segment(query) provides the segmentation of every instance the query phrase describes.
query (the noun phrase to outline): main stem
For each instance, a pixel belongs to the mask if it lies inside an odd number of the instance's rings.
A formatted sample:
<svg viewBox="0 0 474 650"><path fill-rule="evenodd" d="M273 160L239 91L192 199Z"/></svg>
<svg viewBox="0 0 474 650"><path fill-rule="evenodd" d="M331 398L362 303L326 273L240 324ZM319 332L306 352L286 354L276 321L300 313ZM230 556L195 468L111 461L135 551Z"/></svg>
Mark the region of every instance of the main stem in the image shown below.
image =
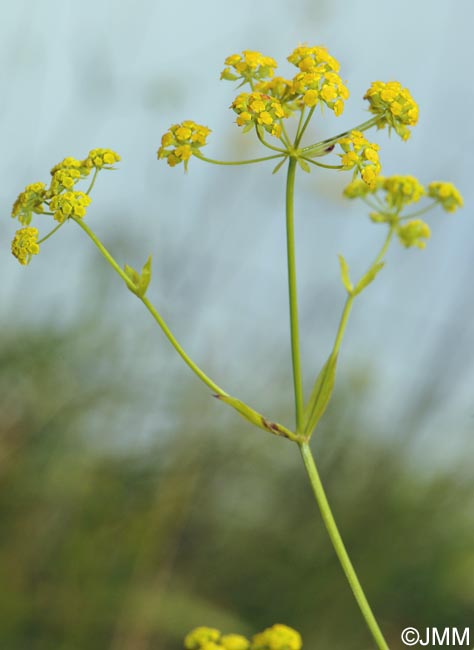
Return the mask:
<svg viewBox="0 0 474 650"><path fill-rule="evenodd" d="M286 190L286 224L289 300L291 344L294 390L295 400L296 432L301 433L303 417L304 402L300 356L299 337L297 291L295 249L294 220L294 189L297 159L290 157L288 168Z"/></svg>
<svg viewBox="0 0 474 650"><path fill-rule="evenodd" d="M380 650L390 650L368 602L339 532L325 493L311 450L308 443L301 443L299 447L308 476L326 528L343 570L366 623L377 645Z"/></svg>
<svg viewBox="0 0 474 650"><path fill-rule="evenodd" d="M344 545L333 516L308 443L304 442L299 445L304 464L325 525L334 548L359 607L379 650L389 650L386 642L369 605ZM289 300L291 343L296 419L296 433L302 433L304 405L299 340L296 270L294 226L294 189L297 159L290 157L288 169L286 191L286 220ZM346 316L351 308L349 303Z"/></svg>

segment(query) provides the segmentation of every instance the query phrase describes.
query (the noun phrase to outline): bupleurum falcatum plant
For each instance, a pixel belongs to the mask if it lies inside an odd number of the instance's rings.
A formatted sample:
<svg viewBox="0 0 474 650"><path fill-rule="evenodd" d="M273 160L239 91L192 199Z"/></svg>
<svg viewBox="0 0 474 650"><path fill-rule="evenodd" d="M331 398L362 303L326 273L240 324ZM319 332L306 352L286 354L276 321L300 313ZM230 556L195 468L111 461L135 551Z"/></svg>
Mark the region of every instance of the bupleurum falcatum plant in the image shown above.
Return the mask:
<svg viewBox="0 0 474 650"><path fill-rule="evenodd" d="M28 185L14 203L12 214L22 225L12 241L12 254L25 266L40 252L40 247L68 221L73 221L87 234L106 260L149 311L172 345L190 368L211 390L214 396L231 407L257 427L277 436L283 436L298 446L327 531L358 605L378 648L387 650L387 644L367 600L336 525L309 445L311 437L324 413L333 392L339 351L354 300L376 277L384 265L385 255L392 240L397 237L402 246L424 248L431 229L420 217L437 206L450 213L462 206L462 197L450 182L434 181L425 185L410 175L382 176L378 145L371 142L364 135L370 128L387 129L407 141L418 120L418 108L409 91L396 81L374 81L363 97L369 102L370 119L334 137L318 142L310 141L308 128L316 112L332 111L336 116L342 115L349 92L339 73L339 63L322 47L299 46L287 59L297 70L291 79L273 75L277 61L258 52L248 51L228 57L220 78L238 83L239 89L246 87L231 103L237 123L244 133L252 132L268 155L248 160L227 162L214 160L201 153L212 130L191 120L172 125L163 136L157 155L172 167L182 164L186 170L192 157L211 164L236 165L275 162L273 174L286 165L286 218L290 332L295 412L295 426L284 426L225 391L187 355L147 296L151 275L151 256L139 272L126 264L122 269L84 220L91 203L90 193L100 171L112 168L121 158L110 149L93 149L84 160L68 157L52 168L49 186L39 181ZM356 280L352 280L347 260L340 254L340 274L346 298L333 346L306 399L303 388L299 340L294 223L294 191L297 168L307 172L319 168L351 172L351 181L343 193L349 199L360 199L369 209L369 217L375 224L383 224L386 232L383 244L364 274ZM299 650L302 644L300 634L285 625L277 624L249 640L237 634L222 635L215 628L201 627L190 632L184 641L188 650ZM42 225L58 222L41 240L38 229L30 225L34 214ZM76 189L85 181L89 183L82 190Z"/></svg>

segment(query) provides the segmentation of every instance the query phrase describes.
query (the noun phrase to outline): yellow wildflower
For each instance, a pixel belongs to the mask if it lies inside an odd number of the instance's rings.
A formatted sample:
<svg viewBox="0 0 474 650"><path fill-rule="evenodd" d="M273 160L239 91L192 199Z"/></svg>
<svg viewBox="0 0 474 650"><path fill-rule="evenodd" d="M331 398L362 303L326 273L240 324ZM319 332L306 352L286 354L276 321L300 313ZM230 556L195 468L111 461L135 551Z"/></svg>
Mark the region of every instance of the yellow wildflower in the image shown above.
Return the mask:
<svg viewBox="0 0 474 650"><path fill-rule="evenodd" d="M208 127L203 126L189 120L173 125L161 138L161 145L157 153L158 159L166 158L169 165L173 167L182 162L183 162L186 170L188 162L192 155L200 152L200 148L206 144L207 137L211 131Z"/></svg>
<svg viewBox="0 0 474 650"><path fill-rule="evenodd" d="M22 265L26 265L30 262L32 255L38 254L40 249L37 242L38 236L38 229L33 227L23 227L17 231L12 242L11 247L12 254L15 256Z"/></svg>
<svg viewBox="0 0 474 650"><path fill-rule="evenodd" d="M316 68L322 68L328 71L338 72L340 67L339 62L329 54L326 48L319 46L310 47L306 46L298 46L287 58L288 61L298 67L303 72L308 72L312 71Z"/></svg>
<svg viewBox="0 0 474 650"><path fill-rule="evenodd" d="M348 136L341 138L338 142L343 152L342 154L338 154L341 158L341 163L344 169L349 170L355 168L354 175L359 171L362 179L370 188L375 187L377 177L381 168L378 155L379 146L374 143L369 143L360 131L352 131Z"/></svg>
<svg viewBox="0 0 474 650"><path fill-rule="evenodd" d="M201 626L194 629L185 637L184 645L187 650L202 650L205 646L205 644L214 643L219 641L221 634L218 629Z"/></svg>
<svg viewBox="0 0 474 650"><path fill-rule="evenodd" d="M21 224L28 225L31 221L33 213L40 214L44 212L44 206L43 204L46 198L46 187L44 183L38 182L26 186L24 191L20 193L13 206L12 211L12 217L18 219Z"/></svg>
<svg viewBox="0 0 474 650"><path fill-rule="evenodd" d="M87 157L83 162L84 166L89 169L93 168L100 169L104 168L111 169L113 164L120 161L120 155L110 149L102 148L98 148L90 151Z"/></svg>
<svg viewBox="0 0 474 650"><path fill-rule="evenodd" d="M303 71L294 76L292 90L293 94L300 96L300 105L307 106L311 108L322 102L328 106L338 116L342 114L344 107L344 101L348 99L349 95L349 91L338 74L328 69L324 66L319 66L307 71Z"/></svg>
<svg viewBox="0 0 474 650"><path fill-rule="evenodd" d="M255 80L258 81L272 77L277 64L275 60L256 51L244 50L241 55L237 54L231 55L225 59L226 68L221 72L221 79L232 80L237 80L242 79L251 83Z"/></svg>
<svg viewBox="0 0 474 650"><path fill-rule="evenodd" d="M56 195L51 199L50 207L53 212L54 219L61 223L71 217L82 218L85 216L87 206L91 203L91 198L83 192L75 191L68 191L64 193Z"/></svg>
<svg viewBox="0 0 474 650"><path fill-rule="evenodd" d="M458 189L450 182L434 181L428 184L428 195L441 205L443 209L449 212L454 212L459 207L463 207L463 199Z"/></svg>
<svg viewBox="0 0 474 650"><path fill-rule="evenodd" d="M251 646L252 650L300 650L302 646L302 640L300 634L295 630L285 625L280 624L276 624L271 627L258 634L253 637Z"/></svg>
<svg viewBox="0 0 474 650"><path fill-rule="evenodd" d="M406 205L419 201L420 198L426 194L425 189L415 177L407 175L403 176L395 175L384 179L382 187L386 192L385 200L389 206L399 210Z"/></svg>
<svg viewBox="0 0 474 650"><path fill-rule="evenodd" d="M241 93L234 101L230 107L238 114L236 122L239 126L244 126L244 133L256 126L263 127L267 132L276 137L279 137L281 133L281 127L277 120L287 117L279 100L266 94L257 92L251 93Z"/></svg>
<svg viewBox="0 0 474 650"><path fill-rule="evenodd" d="M363 98L368 100L370 105L370 111L376 115L380 115L380 119L377 123L378 128L383 128L387 125L391 128L393 127L397 133L404 141L410 137L411 133L407 127L417 125L419 110L408 89L402 87L400 83L395 81L384 82L376 81L370 86Z"/></svg>
<svg viewBox="0 0 474 650"><path fill-rule="evenodd" d="M410 247L415 246L421 249L425 248L426 242L422 240L430 238L431 232L429 226L421 219L415 219L399 225L398 224L396 231L400 241L405 247Z"/></svg>
<svg viewBox="0 0 474 650"><path fill-rule="evenodd" d="M248 650L250 646L249 642L244 636L237 634L228 634L221 637L220 643L225 650Z"/></svg>

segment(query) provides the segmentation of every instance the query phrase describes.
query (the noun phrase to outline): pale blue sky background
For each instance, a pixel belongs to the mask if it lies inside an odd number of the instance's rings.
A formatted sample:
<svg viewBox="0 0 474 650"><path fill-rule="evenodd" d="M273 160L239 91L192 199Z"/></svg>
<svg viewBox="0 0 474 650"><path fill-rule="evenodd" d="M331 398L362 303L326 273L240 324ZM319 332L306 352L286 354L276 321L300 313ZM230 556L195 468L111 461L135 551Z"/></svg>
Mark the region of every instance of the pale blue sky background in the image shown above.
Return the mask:
<svg viewBox="0 0 474 650"><path fill-rule="evenodd" d="M473 88L471 82L473 1L320 1L220 3L214 0L181 3L141 0L116 2L15 0L0 7L0 206L5 216L0 227L1 322L68 322L78 315L95 272L96 253L72 224L51 240L31 266L24 270L8 253L15 226L9 218L11 204L26 183L47 179L50 167L67 155L82 157L93 147L111 147L123 156L118 171L100 176L88 221L111 246L122 236L130 241L116 250L119 261L137 265L153 251L156 271L151 294L185 346L225 388L264 408L274 377L284 372L290 387L283 207L283 175L270 176L271 165L241 169L208 167L192 159L188 176L155 160L160 136L172 122L191 118L212 128L208 155L231 159L261 151L250 135L242 137L228 108L236 92L231 83L218 81L225 56L254 48L279 60L282 75L293 74L285 58L300 42L325 45L338 60L352 95L343 116L315 123L314 138L329 136L363 121L367 115L362 96L372 81L396 79L409 88L420 106L420 122L407 144L383 131L372 136L382 147L383 174L411 173L426 182L439 178L455 182L464 194L466 208L453 216L437 211L429 218L434 234L425 252L393 246L381 277L356 304L343 352L347 370L359 364L373 368L378 378L369 395L368 416L390 432L425 380L443 372L448 375L422 447L435 440L442 456L461 445L473 427L474 340L472 283L474 224L472 212ZM343 300L336 255L343 251L355 273L362 271L376 251L384 232L367 220L363 206L345 203L339 196L349 177L323 171L298 180L297 225L303 354L310 380L329 350ZM144 367L155 352L164 364L173 362L170 350L117 280L108 285L109 302L126 339L130 321L151 339L136 361ZM251 372L260 374L251 391L242 378ZM187 387L195 381L183 366L180 380Z"/></svg>

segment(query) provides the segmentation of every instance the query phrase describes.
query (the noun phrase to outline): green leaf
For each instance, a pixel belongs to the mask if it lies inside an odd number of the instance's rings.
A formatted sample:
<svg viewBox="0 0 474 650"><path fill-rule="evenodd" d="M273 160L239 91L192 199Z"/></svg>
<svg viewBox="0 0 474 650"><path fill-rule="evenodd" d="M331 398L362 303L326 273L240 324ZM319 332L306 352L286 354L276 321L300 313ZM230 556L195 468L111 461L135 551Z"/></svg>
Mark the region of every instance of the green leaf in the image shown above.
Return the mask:
<svg viewBox="0 0 474 650"><path fill-rule="evenodd" d="M334 388L337 359L337 355L331 354L319 373L314 385L308 402L304 410L303 425L303 436L310 437L326 409L332 394Z"/></svg>
<svg viewBox="0 0 474 650"><path fill-rule="evenodd" d="M356 286L354 290L353 295L357 295L363 291L375 278L381 269L384 267L385 263L384 262L380 262L375 265L369 269L369 270L359 281Z"/></svg>
<svg viewBox="0 0 474 650"><path fill-rule="evenodd" d="M142 298L145 294L151 280L151 274L152 256L150 255L142 269L141 275L139 279L137 291L137 295L141 296Z"/></svg>
<svg viewBox="0 0 474 650"><path fill-rule="evenodd" d="M309 165L308 162L300 158L298 158L298 163L301 169L307 173L310 173L311 170Z"/></svg>
<svg viewBox="0 0 474 650"><path fill-rule="evenodd" d="M132 267L125 263L124 269L125 273L129 279L133 286L133 288L129 285L127 285L130 290L135 294L138 289L140 280L140 276L138 272Z"/></svg>
<svg viewBox="0 0 474 650"><path fill-rule="evenodd" d="M286 155L275 167L272 172L272 174L276 174L285 162L286 162L287 158Z"/></svg>
<svg viewBox="0 0 474 650"><path fill-rule="evenodd" d="M256 426L275 435L282 436L294 441L303 441L303 438L281 425L266 418L243 402L229 395L215 394L214 396L218 399L229 405L237 411L242 417Z"/></svg>
<svg viewBox="0 0 474 650"><path fill-rule="evenodd" d="M353 285L350 279L349 274L349 268L347 263L345 259L342 254L338 255L340 265L341 273L341 279L344 286L349 294L350 296L353 291Z"/></svg>

